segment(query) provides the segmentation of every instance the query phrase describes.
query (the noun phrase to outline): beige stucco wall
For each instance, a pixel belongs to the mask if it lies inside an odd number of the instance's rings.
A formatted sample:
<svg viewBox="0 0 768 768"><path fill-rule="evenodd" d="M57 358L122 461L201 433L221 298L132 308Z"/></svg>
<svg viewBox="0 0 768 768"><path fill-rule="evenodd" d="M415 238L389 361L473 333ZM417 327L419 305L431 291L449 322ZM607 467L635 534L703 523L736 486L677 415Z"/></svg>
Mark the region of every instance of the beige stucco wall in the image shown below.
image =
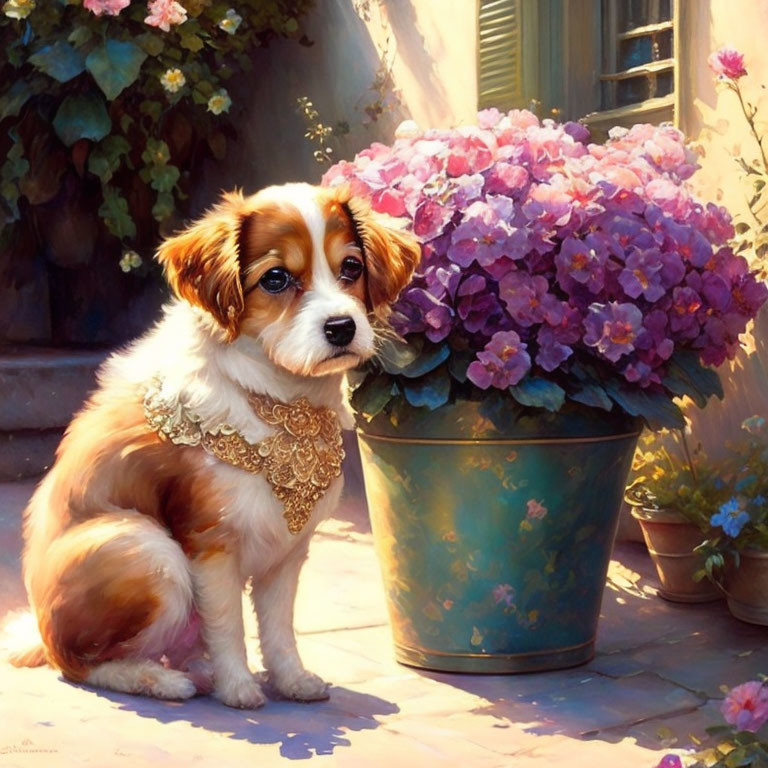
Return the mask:
<svg viewBox="0 0 768 768"><path fill-rule="evenodd" d="M391 142L395 128L403 119L412 118L423 127L449 126L473 119L477 105L476 66L476 0L351 0L317 0L315 10L304 20L311 47L302 47L294 41L279 41L255 55L255 71L232 86L236 98L249 105L238 119L239 135L224 163L210 163L204 184L196 193L194 207L204 208L218 189L243 185L248 192L268 184L296 180L317 181L324 169L312 158L312 148L304 137L305 126L294 105L301 95L310 98L326 124L348 121L351 131L334 145L335 157L349 158L373 141ZM400 103L376 122L364 125L364 107L377 97L369 90L383 58L391 68Z"/></svg>
<svg viewBox="0 0 768 768"><path fill-rule="evenodd" d="M768 91L760 87L768 81L768 0L680 0L679 98L678 122L689 137L700 144L704 154L701 160L701 169L692 180L702 199L719 201L741 219L748 217L746 198L749 188L733 157L741 154L750 159L756 158L758 152L734 93L716 85L707 64L709 53L725 44L744 52L749 75L741 81L746 98L759 106L759 128L768 132ZM703 413L692 411L694 435L703 440L708 453L716 455L722 451L724 442L739 435L741 420L757 412L768 417L768 311L763 310L753 331L757 350L751 354L742 353L734 363L723 366L721 370L727 395L722 403L711 403Z"/></svg>

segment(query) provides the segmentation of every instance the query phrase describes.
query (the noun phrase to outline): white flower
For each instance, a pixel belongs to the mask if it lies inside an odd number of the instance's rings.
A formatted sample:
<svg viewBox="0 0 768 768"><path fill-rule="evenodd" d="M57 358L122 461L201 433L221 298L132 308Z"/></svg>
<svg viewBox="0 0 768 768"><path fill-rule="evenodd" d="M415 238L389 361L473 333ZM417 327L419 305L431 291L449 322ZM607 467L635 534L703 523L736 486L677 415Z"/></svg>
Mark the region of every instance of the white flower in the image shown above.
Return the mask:
<svg viewBox="0 0 768 768"><path fill-rule="evenodd" d="M222 30L233 36L242 22L242 17L232 8L228 9L224 18L222 18L218 25Z"/></svg>
<svg viewBox="0 0 768 768"><path fill-rule="evenodd" d="M16 19L23 19L30 15L30 14L36 5L35 0L8 0L3 4L2 9L6 16Z"/></svg>
<svg viewBox="0 0 768 768"><path fill-rule="evenodd" d="M207 103L208 111L212 112L214 115L218 115L229 110L232 102L226 89L222 88L215 92L209 99Z"/></svg>
<svg viewBox="0 0 768 768"><path fill-rule="evenodd" d="M185 85L186 79L182 71L177 68L170 68L160 77L160 82L165 90L171 93L176 93Z"/></svg>
<svg viewBox="0 0 768 768"><path fill-rule="evenodd" d="M422 135L422 131L417 123L414 120L408 119L401 122L395 130L395 139L413 139Z"/></svg>
<svg viewBox="0 0 768 768"><path fill-rule="evenodd" d="M130 250L125 250L119 263L119 265L123 272L127 273L134 269L138 269L142 265L143 261L137 252Z"/></svg>

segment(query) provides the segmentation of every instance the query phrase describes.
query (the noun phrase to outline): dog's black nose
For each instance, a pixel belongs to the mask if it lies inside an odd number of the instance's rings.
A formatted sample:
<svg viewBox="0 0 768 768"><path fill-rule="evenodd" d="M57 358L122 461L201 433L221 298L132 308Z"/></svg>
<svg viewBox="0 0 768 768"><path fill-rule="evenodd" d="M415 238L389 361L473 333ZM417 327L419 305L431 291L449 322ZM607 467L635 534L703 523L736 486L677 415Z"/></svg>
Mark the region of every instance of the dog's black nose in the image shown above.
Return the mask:
<svg viewBox="0 0 768 768"><path fill-rule="evenodd" d="M353 340L356 330L356 325L354 320L348 316L342 316L338 317L332 317L327 320L324 326L324 334L329 343L335 346L342 347L346 346Z"/></svg>

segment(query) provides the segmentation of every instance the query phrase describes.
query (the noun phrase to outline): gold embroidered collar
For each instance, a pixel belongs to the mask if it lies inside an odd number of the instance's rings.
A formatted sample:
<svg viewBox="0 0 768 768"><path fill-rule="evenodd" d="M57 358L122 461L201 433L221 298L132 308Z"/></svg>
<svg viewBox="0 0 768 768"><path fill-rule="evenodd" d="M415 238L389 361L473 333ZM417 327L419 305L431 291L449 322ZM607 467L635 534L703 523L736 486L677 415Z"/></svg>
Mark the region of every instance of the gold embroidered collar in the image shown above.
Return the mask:
<svg viewBox="0 0 768 768"><path fill-rule="evenodd" d="M203 428L200 416L178 400L162 392L162 382L156 378L148 388L143 402L146 421L160 437L178 445L200 446L220 460L251 473L263 473L275 495L284 505L284 515L290 533L297 534L303 529L316 503L325 493L333 480L341 474L341 465L345 455L338 416L330 408L312 406L305 396L289 403L276 401L266 395L248 394L248 400L258 418L273 429L274 433L255 445L249 442L229 424L220 424L213 428Z"/></svg>

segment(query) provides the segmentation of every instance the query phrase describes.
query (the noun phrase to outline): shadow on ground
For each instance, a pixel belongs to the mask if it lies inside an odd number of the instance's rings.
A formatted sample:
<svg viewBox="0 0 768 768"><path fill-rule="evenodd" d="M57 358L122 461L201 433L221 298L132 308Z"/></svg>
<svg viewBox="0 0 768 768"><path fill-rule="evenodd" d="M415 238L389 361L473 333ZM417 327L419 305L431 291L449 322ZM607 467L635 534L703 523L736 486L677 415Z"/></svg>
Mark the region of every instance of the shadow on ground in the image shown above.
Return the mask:
<svg viewBox="0 0 768 768"><path fill-rule="evenodd" d="M686 729L679 734L679 747L688 742L688 725L702 708L708 709L702 724L716 725L723 684L732 687L768 670L768 628L745 624L731 617L723 601L696 605L668 603L656 595L657 582L646 550L633 543L618 543L615 549L601 613L595 658L589 664L568 670L507 676L475 676L423 672L425 676L488 700L473 712L497 717L502 728L504 723L521 724L527 732L538 735L559 735L617 743L631 734L640 746L652 749L664 748L662 734L669 738L669 724L686 719Z"/></svg>
<svg viewBox="0 0 768 768"><path fill-rule="evenodd" d="M161 723L182 722L256 745L278 745L281 757L296 760L308 759L314 756L333 754L335 748L351 746L347 733L370 730L380 727L376 717L399 713L399 709L395 704L375 696L356 692L342 687L331 687L330 700L302 705L299 712L296 702L271 699L262 710L238 710L227 707L210 697L199 697L183 702L169 702L103 690L89 689L96 695L117 704L118 708Z"/></svg>

